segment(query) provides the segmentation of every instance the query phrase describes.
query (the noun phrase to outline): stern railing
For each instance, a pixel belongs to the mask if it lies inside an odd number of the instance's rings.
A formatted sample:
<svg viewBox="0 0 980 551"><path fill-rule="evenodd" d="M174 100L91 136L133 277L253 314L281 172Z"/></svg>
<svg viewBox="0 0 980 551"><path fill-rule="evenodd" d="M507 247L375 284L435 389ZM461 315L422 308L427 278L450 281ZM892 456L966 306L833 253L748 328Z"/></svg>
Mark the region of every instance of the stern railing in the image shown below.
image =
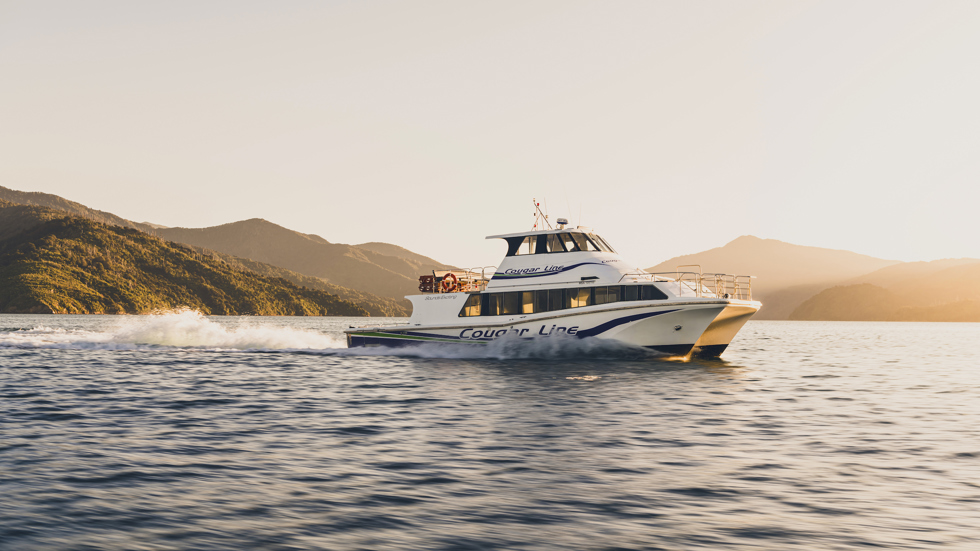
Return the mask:
<svg viewBox="0 0 980 551"><path fill-rule="evenodd" d="M419 290L423 293L435 293L476 292L485 290L489 282L496 270L496 266L485 266L459 270L447 270L433 271L431 275L424 275L419 277ZM443 289L442 282L449 274L453 274L457 281L456 287L448 291Z"/></svg>
<svg viewBox="0 0 980 551"><path fill-rule="evenodd" d="M719 273L703 273L699 265L681 265L673 272L659 272L653 273L642 271L625 274L620 280L628 279L668 283L675 283L671 290L679 297L714 298L727 298L743 300L752 300L752 290L751 283L755 276L725 274ZM698 271L683 271L682 268L697 268Z"/></svg>

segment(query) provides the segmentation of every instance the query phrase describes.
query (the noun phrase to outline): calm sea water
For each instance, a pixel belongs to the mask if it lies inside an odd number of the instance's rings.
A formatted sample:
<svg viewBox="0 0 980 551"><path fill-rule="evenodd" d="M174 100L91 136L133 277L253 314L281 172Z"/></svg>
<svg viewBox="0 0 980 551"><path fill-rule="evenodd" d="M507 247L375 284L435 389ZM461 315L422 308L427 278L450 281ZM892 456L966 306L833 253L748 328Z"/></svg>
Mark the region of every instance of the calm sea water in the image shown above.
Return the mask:
<svg viewBox="0 0 980 551"><path fill-rule="evenodd" d="M462 354L445 349L372 356L344 349L340 328L364 320L308 318L206 318L187 313L161 316L0 316L0 549L980 549L980 324L749 322L720 362L669 361L628 350L564 341L539 350L501 346Z"/></svg>

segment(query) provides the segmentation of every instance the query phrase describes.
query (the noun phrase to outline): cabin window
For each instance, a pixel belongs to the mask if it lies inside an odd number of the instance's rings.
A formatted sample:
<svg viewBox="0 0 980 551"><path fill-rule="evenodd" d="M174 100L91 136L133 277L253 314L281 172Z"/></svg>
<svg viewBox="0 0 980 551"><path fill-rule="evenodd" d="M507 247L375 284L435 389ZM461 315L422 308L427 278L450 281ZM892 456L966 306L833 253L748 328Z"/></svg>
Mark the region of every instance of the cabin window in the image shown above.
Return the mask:
<svg viewBox="0 0 980 551"><path fill-rule="evenodd" d="M599 305L625 301L648 300L664 300L669 297L655 285L627 285L623 286L603 286L580 288L538 290L501 293L474 293L468 297L459 315L459 317L527 314L548 312L593 305Z"/></svg>
<svg viewBox="0 0 980 551"><path fill-rule="evenodd" d="M651 285L643 285L642 288L642 300L663 300L669 298L660 289L655 286Z"/></svg>
<svg viewBox="0 0 980 551"><path fill-rule="evenodd" d="M490 295L490 302L489 315L511 315L520 313L520 292L510 292L506 293L495 293Z"/></svg>
<svg viewBox="0 0 980 551"><path fill-rule="evenodd" d="M589 234L588 236L590 240L594 242L594 243L601 251L606 252L616 252L607 242L600 237L594 234Z"/></svg>
<svg viewBox="0 0 980 551"><path fill-rule="evenodd" d="M510 295L516 298L517 293L495 293L489 295L489 310L488 315L502 315L507 313L508 308L506 302L507 295ZM512 300L511 306L514 313L516 313L516 301Z"/></svg>
<svg viewBox="0 0 980 551"><path fill-rule="evenodd" d="M458 317L481 316L481 295L477 293L478 294L471 294L467 299Z"/></svg>
<svg viewBox="0 0 980 551"><path fill-rule="evenodd" d="M592 305L593 304L591 288L580 288L578 289L570 289L566 290L566 308L574 308Z"/></svg>
<svg viewBox="0 0 980 551"><path fill-rule="evenodd" d="M551 289L547 291L548 293L548 311L555 311L560 310L564 308L563 295L563 289Z"/></svg>
<svg viewBox="0 0 980 551"><path fill-rule="evenodd" d="M534 236L527 236L521 243L514 255L525 255L534 254L534 248L533 250L534 242Z"/></svg>
<svg viewBox="0 0 980 551"><path fill-rule="evenodd" d="M535 302L534 311L538 313L545 312L549 311L548 302L549 290L539 290L535 292Z"/></svg>
<svg viewBox="0 0 980 551"><path fill-rule="evenodd" d="M595 305L604 304L608 303L619 302L621 294L620 290L620 286L611 286L607 287L595 287Z"/></svg>
<svg viewBox="0 0 980 551"><path fill-rule="evenodd" d="M582 250L573 239L570 233L563 233L559 234L566 251L571 252Z"/></svg>
<svg viewBox="0 0 980 551"><path fill-rule="evenodd" d="M533 254L536 252L534 247L536 236L527 236L523 237L506 238L508 245L508 252L506 256L515 256Z"/></svg>
<svg viewBox="0 0 980 551"><path fill-rule="evenodd" d="M595 287L594 290L595 304L599 305L604 304L611 301L607 301L607 287Z"/></svg>
<svg viewBox="0 0 980 551"><path fill-rule="evenodd" d="M623 286L623 300L628 301L635 301L640 299L640 287L635 285Z"/></svg>
<svg viewBox="0 0 980 551"><path fill-rule="evenodd" d="M520 293L521 297L521 313L528 314L535 312L535 291L525 291Z"/></svg>
<svg viewBox="0 0 980 551"><path fill-rule="evenodd" d="M600 245L603 249L608 252L616 253L615 249L605 240L599 236L595 235L594 237L600 242Z"/></svg>
<svg viewBox="0 0 980 551"><path fill-rule="evenodd" d="M558 234L547 234L547 252L549 253L566 252L563 243Z"/></svg>
<svg viewBox="0 0 980 551"><path fill-rule="evenodd" d="M571 236L574 240L577 246L576 250L587 251L598 251L599 249L595 245L590 243L588 239L584 234L580 233L572 233Z"/></svg>
<svg viewBox="0 0 980 551"><path fill-rule="evenodd" d="M502 314L502 309L503 295L501 294L488 294L489 303L489 307L484 315L489 315L493 316Z"/></svg>

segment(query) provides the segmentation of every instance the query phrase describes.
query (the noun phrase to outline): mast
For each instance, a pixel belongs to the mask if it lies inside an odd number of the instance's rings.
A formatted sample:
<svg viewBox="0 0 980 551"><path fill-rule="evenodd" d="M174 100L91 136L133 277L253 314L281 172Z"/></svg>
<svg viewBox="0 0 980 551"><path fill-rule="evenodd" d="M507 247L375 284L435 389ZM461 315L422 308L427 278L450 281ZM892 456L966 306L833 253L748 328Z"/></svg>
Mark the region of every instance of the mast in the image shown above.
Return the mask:
<svg viewBox="0 0 980 551"><path fill-rule="evenodd" d="M532 199L535 208L535 212L534 214L535 218L533 228L533 230L537 231L539 226L539 221L541 225L542 230L546 224L549 230L553 229L548 219L548 215L543 212L540 207L540 203L537 202L536 199Z"/></svg>

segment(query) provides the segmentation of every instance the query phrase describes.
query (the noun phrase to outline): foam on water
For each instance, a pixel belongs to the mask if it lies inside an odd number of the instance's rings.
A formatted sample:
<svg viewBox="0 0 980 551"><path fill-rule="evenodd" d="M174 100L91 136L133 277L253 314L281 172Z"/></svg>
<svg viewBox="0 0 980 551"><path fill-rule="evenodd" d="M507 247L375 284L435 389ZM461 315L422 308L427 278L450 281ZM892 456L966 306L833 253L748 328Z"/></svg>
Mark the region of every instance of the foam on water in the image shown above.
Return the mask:
<svg viewBox="0 0 980 551"><path fill-rule="evenodd" d="M143 316L122 317L110 328L101 332L86 330L69 330L39 326L26 330L20 330L0 333L0 348L102 349L136 349L148 347L166 347L212 349L266 350L289 349L330 349L344 345L333 336L306 330L251 323L247 317L232 328L209 319L197 311L183 310Z"/></svg>

